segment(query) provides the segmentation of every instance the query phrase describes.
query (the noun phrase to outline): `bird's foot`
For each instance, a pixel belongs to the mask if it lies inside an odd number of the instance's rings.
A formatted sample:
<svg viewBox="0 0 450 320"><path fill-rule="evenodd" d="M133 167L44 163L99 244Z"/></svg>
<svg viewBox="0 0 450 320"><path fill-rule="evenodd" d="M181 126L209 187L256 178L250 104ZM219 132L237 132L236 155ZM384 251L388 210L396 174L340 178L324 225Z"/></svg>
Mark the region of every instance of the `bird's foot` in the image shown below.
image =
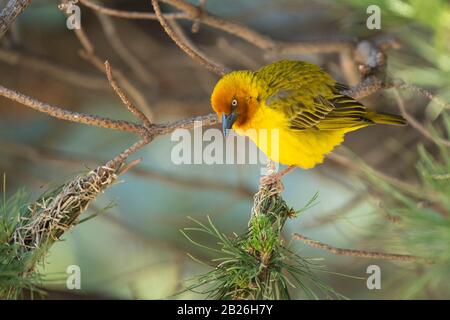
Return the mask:
<svg viewBox="0 0 450 320"><path fill-rule="evenodd" d="M260 179L260 184L263 185L271 185L276 183L279 182L282 177L287 174L294 170L297 167L295 166L289 166L289 167L279 172L270 174L262 177Z"/></svg>

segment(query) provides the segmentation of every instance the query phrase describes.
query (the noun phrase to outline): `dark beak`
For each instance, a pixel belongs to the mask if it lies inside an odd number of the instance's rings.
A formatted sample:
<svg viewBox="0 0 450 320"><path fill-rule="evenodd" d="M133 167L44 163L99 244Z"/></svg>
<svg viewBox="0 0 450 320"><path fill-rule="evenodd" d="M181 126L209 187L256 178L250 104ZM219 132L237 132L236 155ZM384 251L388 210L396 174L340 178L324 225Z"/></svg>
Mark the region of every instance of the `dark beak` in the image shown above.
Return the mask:
<svg viewBox="0 0 450 320"><path fill-rule="evenodd" d="M232 127L237 118L237 114L235 112L231 112L228 116L224 113L222 113L222 125L223 133L225 137L227 136L228 132Z"/></svg>

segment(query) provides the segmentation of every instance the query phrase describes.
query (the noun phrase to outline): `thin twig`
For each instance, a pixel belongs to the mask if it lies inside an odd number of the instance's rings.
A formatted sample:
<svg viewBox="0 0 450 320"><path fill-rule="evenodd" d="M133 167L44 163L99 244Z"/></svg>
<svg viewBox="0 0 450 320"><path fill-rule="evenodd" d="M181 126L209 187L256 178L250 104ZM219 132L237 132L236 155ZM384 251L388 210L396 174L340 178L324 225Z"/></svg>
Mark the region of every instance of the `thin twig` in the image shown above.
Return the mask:
<svg viewBox="0 0 450 320"><path fill-rule="evenodd" d="M229 72L229 71L220 65L213 61L207 59L196 51L183 42L173 30L168 23L166 19L163 15L161 11L157 0L151 0L155 13L161 25L170 38L176 43L178 47L182 50L195 61L206 67L210 71L222 76Z"/></svg>
<svg viewBox="0 0 450 320"><path fill-rule="evenodd" d="M126 149L118 155L111 160L107 162L106 166L108 167L112 167L116 168L121 164L131 155L137 152L138 151L153 140L153 137L146 137L146 138L139 141L133 144L133 145Z"/></svg>
<svg viewBox="0 0 450 320"><path fill-rule="evenodd" d="M126 90L136 103L138 105L144 110L149 119L153 119L153 113L145 97L141 93L124 75L120 70L117 69L113 72L115 73L115 77L122 87ZM89 54L87 51L83 50L80 52L80 56L90 63L100 71L105 74L104 62L95 54Z"/></svg>
<svg viewBox="0 0 450 320"><path fill-rule="evenodd" d="M181 26L179 25L177 21L172 19L173 20L167 20L167 22L170 27L173 31L177 38L200 57L205 61L207 61L214 64L220 68L224 72L229 72L222 64L215 62L208 56L199 49L191 40L183 30ZM195 58L194 61L196 61Z"/></svg>
<svg viewBox="0 0 450 320"><path fill-rule="evenodd" d="M292 43L288 42L277 41L254 30L246 26L214 15L205 10L203 10L199 7L182 0L161 0L161 1L173 6L189 15L189 20L196 20L201 15L200 22L234 35L243 39L261 49L269 52L283 54L293 53L332 52L338 52L344 49L348 49L353 47L355 42L354 39L337 39L339 40L328 39L321 41L314 41L296 42Z"/></svg>
<svg viewBox="0 0 450 320"><path fill-rule="evenodd" d="M199 2L198 6L200 10L199 9L199 14L197 18L196 20L195 18L193 25L192 23L191 32L194 33L198 33L200 29L201 21L201 17L205 8L206 4L206 0L199 0Z"/></svg>
<svg viewBox="0 0 450 320"><path fill-rule="evenodd" d="M409 124L426 138L438 145L450 146L450 141L442 138L433 136L427 129L410 114L407 111L405 106L404 101L399 92L397 89L394 89L394 94L400 111L403 117L406 119Z"/></svg>
<svg viewBox="0 0 450 320"><path fill-rule="evenodd" d="M85 60L89 62L101 72L104 73L105 71L103 62L108 59L102 59L96 54L95 49L91 41L88 36L85 32L83 28L73 30L75 34L81 45L83 49L80 54ZM115 77L122 87L126 90L136 103L144 112L151 120L152 111L145 97L124 75L120 70L116 69L115 72ZM67 0L63 0L59 8L67 16L66 8L67 4Z"/></svg>
<svg viewBox="0 0 450 320"><path fill-rule="evenodd" d="M353 170L353 172L358 173L361 175L367 174L367 171L395 187L400 189L405 192L421 199L435 200L439 200L438 196L424 189L417 185L400 180L392 176L386 174L373 168L362 162L358 159L350 158L336 152L326 154L326 157L334 162L347 168Z"/></svg>
<svg viewBox="0 0 450 320"><path fill-rule="evenodd" d="M114 79L113 76L112 72L111 67L108 61L106 61L105 64L105 68L108 80L111 86L120 98L123 104L133 115L140 120L141 120L145 127L149 128L151 126L151 122L147 116L140 110L135 106L134 106L123 91L118 85Z"/></svg>
<svg viewBox="0 0 450 320"><path fill-rule="evenodd" d="M73 30L75 34L82 46L85 51L89 54L94 54L94 46L85 32L83 28L77 28ZM68 16L68 14L67 9L70 8L71 4L69 0L61 0L61 2L59 6L58 5L58 9L64 13L64 15Z"/></svg>
<svg viewBox="0 0 450 320"><path fill-rule="evenodd" d="M446 109L450 109L450 103L447 102L432 94L432 93L425 89L414 85L403 83L394 86L400 89L409 90L410 90L420 94L421 95L434 102L438 105Z"/></svg>
<svg viewBox="0 0 450 320"><path fill-rule="evenodd" d="M176 121L163 124L154 125L152 129L155 131L155 135L164 135L172 133L174 130L183 128L184 129L192 129L196 123L201 123L202 126L210 126L214 125L218 123L218 119L216 114L212 113L211 114L200 116L193 117Z"/></svg>
<svg viewBox="0 0 450 320"><path fill-rule="evenodd" d="M68 84L83 88L98 90L107 90L108 88L104 78L99 76L86 74L75 69L62 65L55 61L49 59L45 57L41 57L33 53L27 52L20 52L16 50L0 48L0 61L4 62L12 66L16 66L20 68L25 68L42 74L43 73L47 74L59 80L67 82Z"/></svg>
<svg viewBox="0 0 450 320"><path fill-rule="evenodd" d="M318 41L292 42L284 42L275 40L241 24L221 18L210 13L201 6L196 6L183 0L160 0L182 11L187 15L175 17L162 14L157 0L151 0L157 17L166 32L177 45L192 58L217 74L222 75L228 71L218 63L205 56L189 42L185 42L171 27L166 19L177 19L182 18L203 23L222 30L241 38L270 54L312 53L345 52L355 51L359 58L361 65L366 66L365 72L370 72L362 82L345 93L357 99L367 96L381 89L391 87L382 80L385 72L386 56L383 51L394 46L397 42L393 38L377 40L373 43L364 40L358 43L357 39L326 39ZM106 8L96 5L87 0L81 0L82 3L104 14L112 14L111 9ZM138 12L128 13L115 10L113 15L125 17L129 15L135 17L139 16ZM153 15L141 18L148 18L155 19Z"/></svg>
<svg viewBox="0 0 450 320"><path fill-rule="evenodd" d="M109 8L103 6L92 2L91 0L79 0L79 2L89 8L102 14L114 17L128 19L137 19L154 20L158 20L157 16L153 13L133 11L126 11ZM183 12L177 13L168 13L163 15L168 19L188 19L189 15Z"/></svg>
<svg viewBox="0 0 450 320"><path fill-rule="evenodd" d="M136 159L131 161L126 164L124 164L120 170L120 171L116 172L119 174L117 175L122 175L128 172L140 164L143 160L142 156L141 158Z"/></svg>
<svg viewBox="0 0 450 320"><path fill-rule="evenodd" d="M293 235L293 239L302 241L306 244L312 247L322 249L334 254L347 256L367 258L373 259L394 260L408 262L423 261L430 262L423 258L411 255L395 254L368 251L347 249L340 248L329 245L309 238L297 233Z"/></svg>
<svg viewBox="0 0 450 320"><path fill-rule="evenodd" d="M120 35L118 34L114 23L110 17L106 15L97 13L97 16L109 42L123 62L128 65L133 72L139 79L141 81L148 86L155 86L157 79L149 73L145 65L133 54L129 48L121 39Z"/></svg>
<svg viewBox="0 0 450 320"><path fill-rule="evenodd" d="M333 209L328 212L319 215L315 215L314 220L308 223L303 223L302 226L309 229L318 227L322 227L327 224L335 221L349 213L356 207L364 201L366 194L364 193L359 193L343 205L335 209Z"/></svg>
<svg viewBox="0 0 450 320"><path fill-rule="evenodd" d="M378 77L374 76L368 76L370 77L365 78L362 82L350 88L349 90L343 91L341 93L352 97L356 99L360 99L364 97L368 96L380 90L380 89L387 88L387 85L382 82Z"/></svg>
<svg viewBox="0 0 450 320"><path fill-rule="evenodd" d="M7 32L10 27L21 13L28 7L32 0L10 0L0 14L0 39Z"/></svg>
<svg viewBox="0 0 450 320"><path fill-rule="evenodd" d="M238 37L265 51L275 54L304 53L320 52L324 53L329 52L340 52L340 51L355 48L356 40L351 38L337 39L326 39L317 41L289 42L277 41L246 26L236 22L228 20L212 14L200 6L196 6L185 1L179 0L161 0L161 1L173 6L182 11L177 13L164 13L165 19L185 19L198 22L223 31ZM150 13L131 11L125 11L109 8L93 3L89 0L80 0L81 3L90 8L101 13L120 18L133 19L146 19L153 20L158 19L157 15Z"/></svg>
<svg viewBox="0 0 450 320"><path fill-rule="evenodd" d="M238 23L221 18L210 13L205 10L202 2L198 7L183 0L160 0L182 11L187 16L170 16L162 14L156 0L152 0L156 15L166 31L179 47L195 60L206 66L210 70L222 76L223 70L219 64L202 55L190 45L183 42L174 32L167 23L167 19L187 19L198 22L220 29L243 39L261 49L270 55L300 53L323 53L332 52L349 53L353 51L358 57L360 65L365 68L363 74L367 76L362 83L347 92L351 96L358 98L364 97L383 88L390 87L380 79L384 79L386 60L384 51L390 48L396 48L398 43L395 39L378 39L373 42L365 41L358 41L352 38L328 39L317 41L289 42L277 41L256 31ZM109 9L99 6L94 6L87 0L82 0L82 3L86 4L93 9L106 14L112 14ZM127 18L127 13L116 10L113 14ZM138 16L138 12L128 13L132 16ZM145 18L155 19L153 15Z"/></svg>

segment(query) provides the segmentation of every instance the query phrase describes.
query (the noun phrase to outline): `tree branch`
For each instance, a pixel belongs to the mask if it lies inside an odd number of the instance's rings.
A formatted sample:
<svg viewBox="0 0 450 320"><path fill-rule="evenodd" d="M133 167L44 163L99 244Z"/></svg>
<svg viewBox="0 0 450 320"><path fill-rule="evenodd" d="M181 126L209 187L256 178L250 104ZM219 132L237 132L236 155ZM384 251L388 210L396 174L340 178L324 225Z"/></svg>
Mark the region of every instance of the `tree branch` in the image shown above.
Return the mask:
<svg viewBox="0 0 450 320"><path fill-rule="evenodd" d="M407 111L405 106L404 101L397 89L394 89L394 94L400 111L403 117L407 120L408 124L412 126L415 129L423 136L438 145L442 145L450 147L450 141L448 140L433 136L426 128L411 115Z"/></svg>
<svg viewBox="0 0 450 320"><path fill-rule="evenodd" d="M149 73L144 63L132 53L127 44L122 41L120 36L117 32L115 24L112 19L108 16L97 12L97 16L107 38L112 47L123 62L129 67L139 80L143 82L147 86L154 87L157 80L154 76Z"/></svg>
<svg viewBox="0 0 450 320"><path fill-rule="evenodd" d="M70 111L38 101L21 93L8 89L0 85L0 95L20 103L25 106L59 119L73 122L105 128L142 134L143 130L143 127L135 123L122 120L115 120L99 116Z"/></svg>
<svg viewBox="0 0 450 320"><path fill-rule="evenodd" d="M24 12L24 10L28 7L32 0L10 0L0 14L0 39L7 32L10 27L14 22L19 15Z"/></svg>
<svg viewBox="0 0 450 320"><path fill-rule="evenodd" d="M149 119L144 113L131 103L129 99L114 79L112 73L111 67L108 61L105 62L105 67L108 80L111 86L121 100L123 104L135 117L143 122L144 126L148 128L151 126L151 122Z"/></svg>
<svg viewBox="0 0 450 320"><path fill-rule="evenodd" d="M105 73L104 65L103 62L107 59L102 59L96 54L95 49L91 41L85 32L83 28L75 29L74 32L81 45L83 49L80 54L85 60L89 62L101 72ZM132 96L135 101L145 112L150 118L152 114L152 111L145 97L124 75L120 70L116 70L115 73L117 81L121 84L124 89ZM68 4L68 0L61 0L61 4L60 4L59 8L67 17L66 8Z"/></svg>
<svg viewBox="0 0 450 320"><path fill-rule="evenodd" d="M132 122L123 120L114 120L109 118L70 111L41 102L23 94L4 87L0 85L0 95L12 100L20 103L25 106L58 119L110 129L135 133L141 136L142 140L123 152L118 158L113 160L114 163L127 157L152 141L156 136L169 134L179 128L192 129L197 122L201 122L205 126L211 126L218 122L216 114L211 114L193 117L171 122L159 124L149 124L149 127ZM137 109L133 112L139 112Z"/></svg>
<svg viewBox="0 0 450 320"><path fill-rule="evenodd" d="M10 49L0 48L0 61L10 65L25 68L28 70L32 71L45 73L59 80L66 82L71 85L83 88L106 91L108 88L104 78L96 75L86 74L70 67L65 66L53 60L38 55L32 52L28 52L27 50L19 51Z"/></svg>
<svg viewBox="0 0 450 320"><path fill-rule="evenodd" d="M102 14L114 17L128 19L133 19L142 20L140 19L149 20L158 20L157 16L153 13L142 12L134 11L126 11L109 8L103 6L93 2L90 0L79 0L79 2L89 8ZM168 19L189 19L189 15L183 12L177 13L168 13L163 15Z"/></svg>
<svg viewBox="0 0 450 320"><path fill-rule="evenodd" d="M205 24L242 38L248 42L265 51L280 54L294 53L331 52L338 52L344 49L351 49L355 43L355 39L341 39L335 40L329 39L322 41L310 41L290 43L290 42L277 41L246 26L233 21L227 20L212 14L198 6L193 5L183 0L160 0L163 2L173 6L189 15L189 19L195 21L201 16L200 22Z"/></svg>
<svg viewBox="0 0 450 320"><path fill-rule="evenodd" d="M226 68L215 62L207 59L206 57L200 54L195 50L190 47L185 41L184 43L177 34L171 27L168 23L166 19L163 15L161 11L157 0L151 0L155 13L161 25L170 38L176 43L178 47L194 60L204 66L210 71L222 76L229 72Z"/></svg>
<svg viewBox="0 0 450 320"><path fill-rule="evenodd" d="M345 249L332 246L309 238L297 233L295 233L293 237L296 240L301 240L306 244L312 247L322 249L334 254L348 256L367 258L373 259L394 260L407 262L424 261L431 262L419 257L409 255L395 254L376 252L367 251L359 250Z"/></svg>

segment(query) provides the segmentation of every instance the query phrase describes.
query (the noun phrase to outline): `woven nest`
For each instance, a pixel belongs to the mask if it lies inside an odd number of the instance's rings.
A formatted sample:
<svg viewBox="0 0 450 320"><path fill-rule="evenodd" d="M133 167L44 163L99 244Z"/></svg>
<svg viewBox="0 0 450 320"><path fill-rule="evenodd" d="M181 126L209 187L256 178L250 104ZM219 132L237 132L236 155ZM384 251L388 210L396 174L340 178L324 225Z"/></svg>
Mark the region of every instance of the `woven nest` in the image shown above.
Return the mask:
<svg viewBox="0 0 450 320"><path fill-rule="evenodd" d="M56 240L66 231L72 226L77 223L79 215L86 210L91 202L101 193L117 180L116 169L104 166L102 166L90 171L87 175L80 176L57 189L43 196L37 201L28 207L28 214L21 216L19 225L12 235L11 242L19 245L26 251L41 248L42 245Z"/></svg>

